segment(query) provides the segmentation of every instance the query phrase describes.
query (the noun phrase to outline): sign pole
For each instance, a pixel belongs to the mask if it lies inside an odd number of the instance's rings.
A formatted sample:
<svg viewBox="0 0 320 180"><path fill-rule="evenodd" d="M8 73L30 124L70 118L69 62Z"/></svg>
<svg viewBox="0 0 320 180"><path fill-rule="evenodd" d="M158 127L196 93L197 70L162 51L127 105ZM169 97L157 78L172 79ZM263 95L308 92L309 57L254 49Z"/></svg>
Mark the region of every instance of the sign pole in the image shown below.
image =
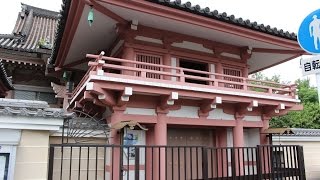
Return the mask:
<svg viewBox="0 0 320 180"><path fill-rule="evenodd" d="M317 73L316 76L317 89L318 93L318 102L320 105L320 73Z"/></svg>

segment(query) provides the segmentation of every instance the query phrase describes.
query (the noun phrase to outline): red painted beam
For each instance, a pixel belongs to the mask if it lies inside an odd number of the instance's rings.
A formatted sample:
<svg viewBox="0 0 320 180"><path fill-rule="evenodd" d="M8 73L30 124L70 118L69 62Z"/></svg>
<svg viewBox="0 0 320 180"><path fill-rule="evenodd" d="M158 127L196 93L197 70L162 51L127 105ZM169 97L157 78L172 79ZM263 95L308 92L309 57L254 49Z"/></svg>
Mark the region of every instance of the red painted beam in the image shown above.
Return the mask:
<svg viewBox="0 0 320 180"><path fill-rule="evenodd" d="M263 53L270 53L285 54L308 54L305 51L301 50L291 50L275 49L259 48L254 48L253 47L252 52Z"/></svg>
<svg viewBox="0 0 320 180"><path fill-rule="evenodd" d="M60 68L63 66L65 59L69 51L71 43L73 39L80 20L85 4L82 0L78 1L72 1L65 29L63 34L64 34L61 41L59 50L55 65Z"/></svg>

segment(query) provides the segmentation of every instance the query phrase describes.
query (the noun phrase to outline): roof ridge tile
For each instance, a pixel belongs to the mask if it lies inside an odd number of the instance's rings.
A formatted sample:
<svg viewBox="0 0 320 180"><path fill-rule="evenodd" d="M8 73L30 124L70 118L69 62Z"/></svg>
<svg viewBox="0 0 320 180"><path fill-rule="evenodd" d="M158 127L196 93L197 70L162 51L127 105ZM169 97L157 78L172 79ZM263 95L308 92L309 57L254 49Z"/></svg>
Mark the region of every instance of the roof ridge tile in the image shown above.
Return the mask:
<svg viewBox="0 0 320 180"><path fill-rule="evenodd" d="M279 29L275 28L272 31L267 28L266 28L264 24L258 24L255 20L253 24L249 22L245 22L249 20L246 20L244 23L240 22L236 20L234 15L230 15L230 16L225 12L220 13L216 10L210 11L212 12L206 12L211 9L208 7L203 8L199 5L192 6L192 3L189 1L182 4L181 5L181 0L176 0L172 1L168 0L146 0L150 2L155 3L173 8L178 9L195 14L196 14L211 18L225 22L243 27L250 29L256 30L261 32L276 36L292 40L297 40L297 34L293 32L291 33L287 31L285 33L283 29L277 30ZM266 25L269 26L270 28L270 25Z"/></svg>

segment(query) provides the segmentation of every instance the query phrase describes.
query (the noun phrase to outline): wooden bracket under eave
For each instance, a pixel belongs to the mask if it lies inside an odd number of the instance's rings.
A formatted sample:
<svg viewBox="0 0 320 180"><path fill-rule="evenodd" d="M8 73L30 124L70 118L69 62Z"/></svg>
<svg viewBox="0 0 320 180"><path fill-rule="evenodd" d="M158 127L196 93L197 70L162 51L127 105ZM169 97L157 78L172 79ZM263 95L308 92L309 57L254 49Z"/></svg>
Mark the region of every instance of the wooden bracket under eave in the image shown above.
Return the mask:
<svg viewBox="0 0 320 180"><path fill-rule="evenodd" d="M97 84L93 82L88 82L86 86L86 91L90 91L91 94L93 94L97 95L98 100L102 101L101 102L107 106L112 106L116 105L116 101L114 97L115 97L113 92L103 89Z"/></svg>
<svg viewBox="0 0 320 180"><path fill-rule="evenodd" d="M126 105L129 101L130 100L130 96L133 94L133 90L132 87L125 87L124 90L123 90L118 98L117 102L117 106L122 106Z"/></svg>
<svg viewBox="0 0 320 180"><path fill-rule="evenodd" d="M216 97L213 99L207 99L203 100L203 101L200 106L199 112L199 116L207 116L208 114L211 110L216 108L218 104L222 104L222 98L220 97Z"/></svg>
<svg viewBox="0 0 320 180"><path fill-rule="evenodd" d="M174 105L176 99L177 101L179 97L179 96L178 92L171 92L170 95L161 96L160 103L159 107L163 110L165 110L169 108L170 106Z"/></svg>

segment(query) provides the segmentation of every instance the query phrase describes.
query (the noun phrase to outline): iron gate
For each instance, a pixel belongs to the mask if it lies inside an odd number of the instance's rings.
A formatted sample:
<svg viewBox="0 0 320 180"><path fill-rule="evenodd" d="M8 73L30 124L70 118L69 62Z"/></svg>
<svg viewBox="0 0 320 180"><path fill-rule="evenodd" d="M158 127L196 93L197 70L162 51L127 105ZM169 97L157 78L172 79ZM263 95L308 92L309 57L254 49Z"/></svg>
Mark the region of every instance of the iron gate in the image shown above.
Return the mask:
<svg viewBox="0 0 320 180"><path fill-rule="evenodd" d="M303 149L301 146L291 145L271 145L252 147L232 147L222 148L191 146L130 146L75 144L54 144L50 145L49 160L49 167L48 180L55 180L133 180L142 180L146 179L154 180L209 179L215 180L234 179L293 179L306 180L305 175Z"/></svg>

